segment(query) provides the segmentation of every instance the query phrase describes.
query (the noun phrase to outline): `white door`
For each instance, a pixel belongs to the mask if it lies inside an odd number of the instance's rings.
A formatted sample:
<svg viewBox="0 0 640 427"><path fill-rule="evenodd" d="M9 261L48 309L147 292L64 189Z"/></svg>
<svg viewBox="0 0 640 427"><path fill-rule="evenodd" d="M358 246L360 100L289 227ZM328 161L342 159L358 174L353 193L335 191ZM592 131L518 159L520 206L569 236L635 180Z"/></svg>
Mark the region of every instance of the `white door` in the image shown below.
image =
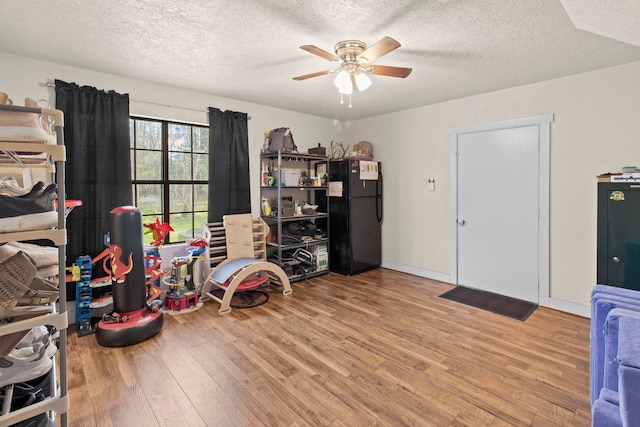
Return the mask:
<svg viewBox="0 0 640 427"><path fill-rule="evenodd" d="M457 284L537 303L539 299L539 187L540 135L539 126L526 126L513 128L457 134Z"/></svg>

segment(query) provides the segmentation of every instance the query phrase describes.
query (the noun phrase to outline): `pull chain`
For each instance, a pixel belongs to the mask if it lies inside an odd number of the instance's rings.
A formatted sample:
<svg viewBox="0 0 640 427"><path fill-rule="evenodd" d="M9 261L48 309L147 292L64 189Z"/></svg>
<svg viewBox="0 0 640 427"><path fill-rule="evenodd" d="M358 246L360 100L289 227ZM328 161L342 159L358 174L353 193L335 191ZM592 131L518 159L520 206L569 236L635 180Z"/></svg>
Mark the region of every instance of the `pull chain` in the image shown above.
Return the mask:
<svg viewBox="0 0 640 427"><path fill-rule="evenodd" d="M352 98L352 94L349 94L349 103L348 108L352 108L352 101L351 103ZM340 93L340 105L343 105L344 103L343 95L344 94Z"/></svg>

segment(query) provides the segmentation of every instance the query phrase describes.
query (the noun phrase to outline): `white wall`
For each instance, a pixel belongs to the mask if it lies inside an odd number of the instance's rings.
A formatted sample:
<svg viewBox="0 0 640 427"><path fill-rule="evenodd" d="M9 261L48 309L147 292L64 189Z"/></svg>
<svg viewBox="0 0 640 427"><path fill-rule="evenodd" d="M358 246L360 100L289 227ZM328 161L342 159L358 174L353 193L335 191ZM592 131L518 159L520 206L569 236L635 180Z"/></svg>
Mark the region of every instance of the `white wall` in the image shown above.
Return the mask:
<svg viewBox="0 0 640 427"><path fill-rule="evenodd" d="M297 145L303 150L321 143L328 148L331 139L352 145L366 139L374 144L376 159L382 161L385 184L385 218L383 228L383 265L409 272L446 281L449 277L449 161L448 129L455 127L552 113L555 117L551 133L551 261L551 294L553 307L584 315L588 314L589 295L596 276L596 174L616 170L625 165L640 165L640 78L640 62L442 103L382 116L345 123L221 97L70 67L0 53L0 90L8 92L18 105L27 96L46 99L53 103L54 91L42 84L54 78L129 94L132 99L130 114L207 124L207 114L203 110L209 106L248 113L253 118L249 122L250 166L256 185L252 190L252 208L255 216L259 211L258 181L259 177L258 153L262 145L264 130L283 126L292 127ZM427 191L427 178L436 179L436 192ZM188 108L172 108L135 100L146 100Z"/></svg>
<svg viewBox="0 0 640 427"><path fill-rule="evenodd" d="M45 82L57 79L76 84L92 86L104 90L114 90L119 93L128 93L130 97L130 114L148 117L203 124L208 124L207 107L211 107L248 113L252 117L248 122L250 161L252 211L254 216L259 215L259 183L260 175L259 152L263 144L265 131L279 127L290 127L299 150L303 152L319 143L328 148L331 140L341 140L345 131L343 122L323 118L193 91L164 86L139 80L46 62L39 61L0 52L0 91L8 93L16 105L23 105L24 98L44 99L55 108L55 89L45 86Z"/></svg>
<svg viewBox="0 0 640 427"><path fill-rule="evenodd" d="M553 113L556 119L551 125L550 280L551 306L587 316L590 291L596 280L596 177L600 173L620 171L621 166L640 164L640 62L461 99L352 122L349 131L352 139L374 142L376 159L382 161L385 181L385 216L383 228L383 253L384 265L440 280L448 280L450 236L449 229L449 150L448 129L455 127ZM487 197L496 202L500 189L487 189ZM427 191L427 178L436 179L436 192Z"/></svg>

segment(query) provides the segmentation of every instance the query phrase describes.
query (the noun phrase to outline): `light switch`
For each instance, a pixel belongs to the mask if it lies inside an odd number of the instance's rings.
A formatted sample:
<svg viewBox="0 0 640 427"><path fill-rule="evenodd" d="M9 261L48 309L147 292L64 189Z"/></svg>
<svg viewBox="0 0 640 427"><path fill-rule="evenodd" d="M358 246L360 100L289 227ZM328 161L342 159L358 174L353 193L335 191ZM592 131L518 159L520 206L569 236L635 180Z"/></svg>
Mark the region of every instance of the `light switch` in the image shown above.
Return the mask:
<svg viewBox="0 0 640 427"><path fill-rule="evenodd" d="M428 179L428 190L431 191L435 191L435 180L433 179Z"/></svg>

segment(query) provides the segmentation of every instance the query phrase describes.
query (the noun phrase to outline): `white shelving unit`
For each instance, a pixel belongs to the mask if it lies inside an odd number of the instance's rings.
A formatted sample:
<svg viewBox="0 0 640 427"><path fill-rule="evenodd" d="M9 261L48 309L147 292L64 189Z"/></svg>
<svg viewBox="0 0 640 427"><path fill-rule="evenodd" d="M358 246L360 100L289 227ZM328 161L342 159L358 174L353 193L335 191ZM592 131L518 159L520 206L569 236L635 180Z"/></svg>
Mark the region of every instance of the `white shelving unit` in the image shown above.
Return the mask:
<svg viewBox="0 0 640 427"><path fill-rule="evenodd" d="M5 163L15 167L15 163L22 167L35 168L44 167L50 172L58 187L58 229L39 230L24 232L4 233L0 234L0 242L46 239L52 241L58 248L58 258L59 302L53 305L53 313L0 325L0 339L4 336L21 331L27 331L37 326L46 325L55 327L59 332L58 351L54 359L51 378L51 396L42 401L12 412L4 410L0 413L0 427L8 426L44 413L60 414L60 425L66 427L69 404L67 385L67 335L68 319L67 314L65 272L66 256L65 249L67 237L66 233L65 204L65 170L66 152L64 144L63 115L59 110L40 108L29 108L10 105L0 105L0 110L33 113L53 118L57 141L57 145L22 142L0 142L0 151L9 153L8 159L18 158L11 163L5 160L0 163L0 174ZM47 153L43 157L29 156L21 165L20 156L15 156L14 152ZM59 376L55 375L58 366Z"/></svg>

